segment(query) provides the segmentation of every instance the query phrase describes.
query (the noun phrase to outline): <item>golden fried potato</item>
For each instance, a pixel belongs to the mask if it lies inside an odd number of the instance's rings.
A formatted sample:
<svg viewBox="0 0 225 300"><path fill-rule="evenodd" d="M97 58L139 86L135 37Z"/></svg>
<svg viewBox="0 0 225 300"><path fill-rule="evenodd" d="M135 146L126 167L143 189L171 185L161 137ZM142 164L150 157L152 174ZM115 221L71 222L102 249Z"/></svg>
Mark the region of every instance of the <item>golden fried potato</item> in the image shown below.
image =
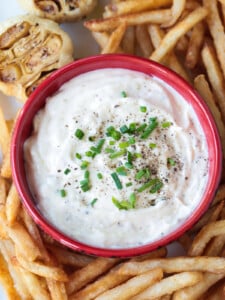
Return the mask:
<svg viewBox="0 0 225 300"><path fill-rule="evenodd" d="M28 12L38 16L46 18L51 19L57 22L69 22L77 20L91 12L95 6L98 0L66 0L68 1L62 0L19 0L22 7Z"/></svg>
<svg viewBox="0 0 225 300"><path fill-rule="evenodd" d="M20 16L2 23L0 27L0 90L7 95L14 96L22 101L26 100L29 95L41 80L45 76L54 70L72 61L73 61L73 46L70 38L54 21L39 18L31 15L27 16Z"/></svg>

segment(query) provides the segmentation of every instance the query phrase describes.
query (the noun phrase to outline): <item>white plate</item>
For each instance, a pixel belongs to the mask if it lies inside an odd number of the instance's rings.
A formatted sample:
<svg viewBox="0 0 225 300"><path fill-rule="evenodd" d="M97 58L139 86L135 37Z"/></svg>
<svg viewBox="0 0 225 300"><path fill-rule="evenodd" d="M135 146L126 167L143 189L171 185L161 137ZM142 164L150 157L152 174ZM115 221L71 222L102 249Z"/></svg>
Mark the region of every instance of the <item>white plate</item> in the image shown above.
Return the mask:
<svg viewBox="0 0 225 300"><path fill-rule="evenodd" d="M89 31L83 27L82 22L62 24L62 28L69 34L72 39L74 43L75 53L75 58L80 58L96 54L98 54L98 47L95 43ZM0 22L12 17L26 13L20 8L20 7L16 0L8 0L1 3L0 18ZM7 97L0 93L0 105L3 109L5 115L7 119L11 119L15 114L17 110L20 105L15 99L11 97ZM173 243L169 248L169 256L182 255L183 251L178 243ZM104 0L100 0L97 9L93 12L92 16L96 17L96 16L100 15L104 5L105 4L110 1ZM5 300L7 299L4 291L0 285L0 299ZM0 159L1 162L1 156Z"/></svg>

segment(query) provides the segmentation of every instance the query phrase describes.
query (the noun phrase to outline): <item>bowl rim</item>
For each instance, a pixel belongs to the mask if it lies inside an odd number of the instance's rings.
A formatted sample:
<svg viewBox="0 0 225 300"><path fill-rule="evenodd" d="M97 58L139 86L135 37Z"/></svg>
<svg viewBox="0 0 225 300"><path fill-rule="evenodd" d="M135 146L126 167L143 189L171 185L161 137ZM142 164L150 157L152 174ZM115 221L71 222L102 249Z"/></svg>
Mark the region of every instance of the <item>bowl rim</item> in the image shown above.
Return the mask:
<svg viewBox="0 0 225 300"><path fill-rule="evenodd" d="M222 150L221 143L217 127L214 119L207 105L194 88L175 72L156 62L147 59L125 54L103 54L89 57L77 60L57 70L45 79L30 96L22 108L17 119L13 132L10 153L13 181L25 207L33 219L42 229L56 240L71 249L91 255L110 257L130 257L143 254L166 245L175 240L193 226L207 209L215 194L220 181L222 169ZM214 171L213 175L209 174L211 181L204 198L200 202L198 206L185 222L180 226L162 238L144 245L130 248L102 248L85 244L69 237L49 223L41 214L38 210L27 189L28 185L26 178L22 178L21 171L23 157L21 157L21 137L21 133L24 129L25 117L30 111L40 100L44 92L48 90L50 87L55 86L54 92L49 92L48 97L57 91L63 83L79 75L88 71L82 71L78 74L63 82L62 77L68 75L76 69L89 68L92 66L93 70L108 68L122 68L134 70L151 75L155 76L165 81L169 85L176 90L179 88L181 95L181 89L183 92L182 96L187 101L191 101L192 108L194 103L204 113L205 119L210 129L213 140L214 152ZM40 107L32 114L35 115ZM194 108L198 119L199 116ZM105 66L99 67L102 63ZM98 68L93 68L98 64ZM140 71L141 68L146 71ZM204 128L203 133L206 135Z"/></svg>

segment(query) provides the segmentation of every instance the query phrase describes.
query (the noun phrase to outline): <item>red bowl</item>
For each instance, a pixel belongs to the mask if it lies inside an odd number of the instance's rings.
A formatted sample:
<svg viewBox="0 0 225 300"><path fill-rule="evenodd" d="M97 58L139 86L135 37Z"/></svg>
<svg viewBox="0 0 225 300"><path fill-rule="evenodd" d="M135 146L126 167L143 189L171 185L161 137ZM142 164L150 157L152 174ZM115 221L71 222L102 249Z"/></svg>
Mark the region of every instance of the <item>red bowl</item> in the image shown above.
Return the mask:
<svg viewBox="0 0 225 300"><path fill-rule="evenodd" d="M13 179L20 196L26 208L36 223L46 232L56 240L69 247L75 250L89 254L108 257L128 257L143 254L165 245L176 239L191 227L201 216L205 212L213 198L220 180L222 164L222 153L220 140L214 120L206 104L190 85L175 73L159 64L149 60L126 55L103 55L82 59L74 62L56 71L45 80L32 94L24 106L18 118L13 134L11 146L11 160ZM52 226L41 214L36 207L31 194L26 177L23 153L23 147L25 140L32 134L32 123L35 115L45 104L46 98L56 92L64 83L80 74L90 71L105 68L123 68L138 71L150 75L156 76L171 86L191 104L199 119L207 139L209 158L209 175L206 189L202 199L196 209L180 227L156 241L142 246L125 249L108 249L95 247L81 243L67 236Z"/></svg>

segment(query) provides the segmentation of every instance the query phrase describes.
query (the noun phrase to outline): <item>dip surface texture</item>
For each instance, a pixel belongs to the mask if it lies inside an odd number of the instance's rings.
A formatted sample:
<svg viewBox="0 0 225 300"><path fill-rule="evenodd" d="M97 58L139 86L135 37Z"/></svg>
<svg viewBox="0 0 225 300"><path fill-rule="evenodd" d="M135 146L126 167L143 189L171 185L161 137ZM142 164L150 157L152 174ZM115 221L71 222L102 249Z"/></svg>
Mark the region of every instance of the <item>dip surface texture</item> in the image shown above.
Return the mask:
<svg viewBox="0 0 225 300"><path fill-rule="evenodd" d="M204 192L208 178L208 158L207 143L201 126L193 109L176 91L160 80L138 72L122 69L104 69L86 73L75 78L63 85L60 90L48 99L45 107L35 116L33 134L25 143L24 150L27 178L38 208L50 223L69 236L90 245L106 248L127 248L146 244L158 239L180 226L197 206Z"/></svg>

